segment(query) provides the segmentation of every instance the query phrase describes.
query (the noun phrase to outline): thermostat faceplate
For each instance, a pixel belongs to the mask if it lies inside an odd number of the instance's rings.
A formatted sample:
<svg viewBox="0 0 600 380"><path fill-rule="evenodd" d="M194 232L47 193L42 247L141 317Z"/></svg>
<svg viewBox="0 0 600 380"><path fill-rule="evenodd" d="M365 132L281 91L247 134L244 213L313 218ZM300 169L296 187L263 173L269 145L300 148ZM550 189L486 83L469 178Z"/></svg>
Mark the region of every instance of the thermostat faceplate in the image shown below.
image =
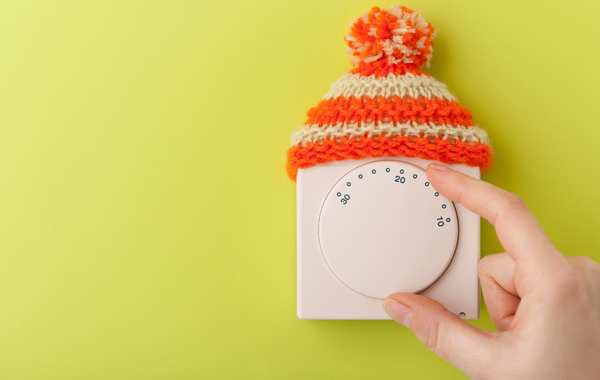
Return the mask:
<svg viewBox="0 0 600 380"><path fill-rule="evenodd" d="M297 258L297 310L299 319L389 319L381 305L382 299L395 292L418 293L436 300L456 314L464 313L466 319L479 318L479 284L476 270L480 255L480 218L458 203L454 204L441 196L428 182L424 170L431 161L418 158L387 157L333 162L299 170L297 180L298 253ZM443 164L478 179L479 168L458 164Z"/></svg>

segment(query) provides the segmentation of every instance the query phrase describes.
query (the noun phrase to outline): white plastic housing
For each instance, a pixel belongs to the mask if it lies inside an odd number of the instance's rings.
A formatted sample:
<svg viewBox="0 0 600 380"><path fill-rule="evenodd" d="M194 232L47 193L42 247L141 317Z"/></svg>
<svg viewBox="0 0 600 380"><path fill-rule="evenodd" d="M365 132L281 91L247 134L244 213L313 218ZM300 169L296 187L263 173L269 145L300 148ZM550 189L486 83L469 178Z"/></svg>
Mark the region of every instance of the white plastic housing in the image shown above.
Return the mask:
<svg viewBox="0 0 600 380"><path fill-rule="evenodd" d="M297 226L298 240L297 311L299 319L390 319L381 307L382 299L395 292L418 293L436 300L465 319L477 319L480 314L480 302L477 266L480 256L480 217L458 204L454 204L437 193L427 180L424 170L431 161L416 158L385 157L377 159L345 160L299 170L297 178ZM443 164L472 177L480 179L479 169L460 164Z"/></svg>

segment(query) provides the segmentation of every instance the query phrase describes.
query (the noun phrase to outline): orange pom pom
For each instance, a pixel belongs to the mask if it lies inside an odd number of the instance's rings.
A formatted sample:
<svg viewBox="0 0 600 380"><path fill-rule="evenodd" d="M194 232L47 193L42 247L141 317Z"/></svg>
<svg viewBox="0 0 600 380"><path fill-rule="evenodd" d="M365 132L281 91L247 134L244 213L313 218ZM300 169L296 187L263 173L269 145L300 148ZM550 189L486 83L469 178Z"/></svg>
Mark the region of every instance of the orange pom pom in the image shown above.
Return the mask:
<svg viewBox="0 0 600 380"><path fill-rule="evenodd" d="M348 54L354 57L352 62L356 65L362 62L372 62L386 58L392 64L411 64L419 67L429 62L432 55L432 43L436 33L432 26L419 14L403 6L393 6L388 10L382 10L376 6L350 24L350 34L344 37L349 46Z"/></svg>

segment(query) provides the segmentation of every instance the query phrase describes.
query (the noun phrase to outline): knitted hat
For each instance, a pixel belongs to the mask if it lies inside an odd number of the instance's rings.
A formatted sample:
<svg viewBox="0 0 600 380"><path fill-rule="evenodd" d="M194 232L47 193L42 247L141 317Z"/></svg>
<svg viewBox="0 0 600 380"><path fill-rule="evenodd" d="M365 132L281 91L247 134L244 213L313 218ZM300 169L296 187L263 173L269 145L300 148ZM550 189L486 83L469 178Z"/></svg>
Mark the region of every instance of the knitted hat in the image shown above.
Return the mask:
<svg viewBox="0 0 600 380"><path fill-rule="evenodd" d="M354 68L335 82L319 104L308 111L308 119L302 128L293 134L291 147L288 152L287 172L291 179L295 181L298 169L337 160L358 159L369 157L395 156L416 157L448 163L462 163L472 166L479 166L483 173L491 167L493 158L491 144L486 132L475 125L470 112L461 106L443 83L439 82L419 68L425 64L428 68L432 53L432 41L436 33L432 27L422 16L404 6L392 6L388 11L375 7L350 24L350 34L344 37L349 46L347 53L352 56Z"/></svg>

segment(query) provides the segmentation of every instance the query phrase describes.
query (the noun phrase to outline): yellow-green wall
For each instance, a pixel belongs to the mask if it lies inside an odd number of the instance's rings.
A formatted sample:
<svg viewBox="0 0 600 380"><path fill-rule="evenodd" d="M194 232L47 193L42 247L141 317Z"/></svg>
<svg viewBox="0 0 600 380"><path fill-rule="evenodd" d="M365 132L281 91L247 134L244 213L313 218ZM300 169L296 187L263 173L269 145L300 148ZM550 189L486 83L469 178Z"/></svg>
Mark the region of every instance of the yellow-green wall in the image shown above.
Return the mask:
<svg viewBox="0 0 600 380"><path fill-rule="evenodd" d="M296 318L295 186L285 174L285 155L291 133L303 124L306 112L350 66L343 37L350 22L374 5L393 5L366 1L240 1L0 1L0 379L465 379L463 374L424 348L410 331L390 321L301 321ZM456 1L410 0L403 4L421 13L438 30L431 70L473 112L476 122L490 133L496 154L496 166L484 179L522 195L558 247L567 254L600 257L597 247L600 207L598 202L600 142L600 4L596 1ZM490 224L482 223L482 248L484 255L502 251ZM493 329L485 309L476 326Z"/></svg>

